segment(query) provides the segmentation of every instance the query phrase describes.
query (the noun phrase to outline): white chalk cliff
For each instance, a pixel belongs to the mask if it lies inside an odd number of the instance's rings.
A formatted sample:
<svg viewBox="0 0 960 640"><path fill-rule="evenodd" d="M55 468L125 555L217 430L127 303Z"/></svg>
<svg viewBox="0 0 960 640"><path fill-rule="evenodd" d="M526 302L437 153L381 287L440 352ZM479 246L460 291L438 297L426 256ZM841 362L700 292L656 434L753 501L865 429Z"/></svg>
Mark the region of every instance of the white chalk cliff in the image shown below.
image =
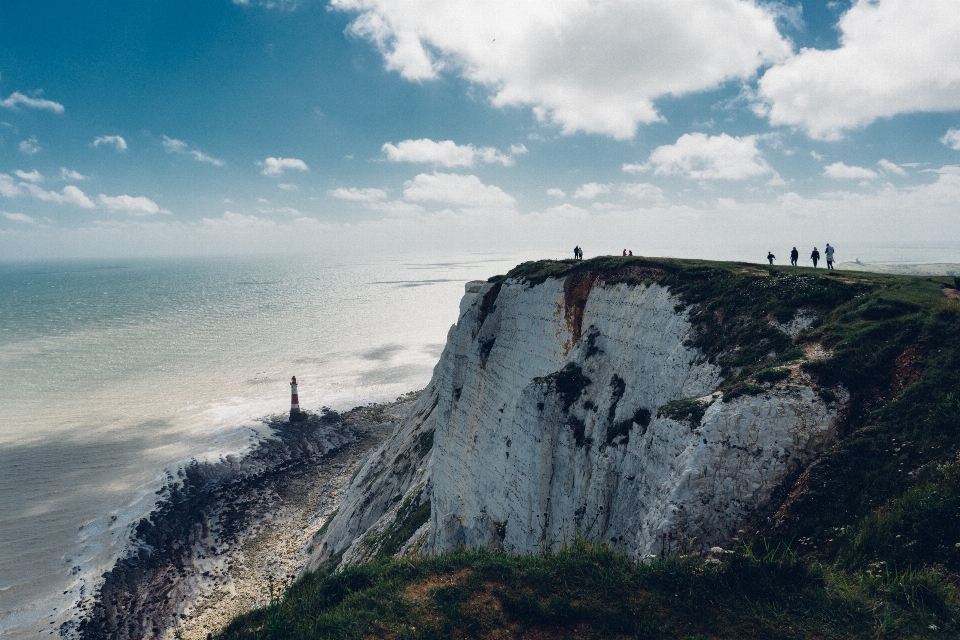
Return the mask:
<svg viewBox="0 0 960 640"><path fill-rule="evenodd" d="M612 543L637 558L660 552L665 531L672 541L705 547L725 543L769 501L775 490L809 464L836 436L838 393L824 400L799 370L755 395L741 395L726 403L715 390L723 382L719 370L689 343L694 330L683 302L655 282L605 282L603 274L584 270L533 285L520 280L468 284L458 323L452 329L430 385L391 439L368 458L319 544L311 568L331 559L350 563L376 556L393 534L388 553L436 553L464 546L484 545L522 553L561 545L579 535ZM665 409L668 402L699 398L686 404L687 415ZM398 531L405 541L396 546Z"/></svg>

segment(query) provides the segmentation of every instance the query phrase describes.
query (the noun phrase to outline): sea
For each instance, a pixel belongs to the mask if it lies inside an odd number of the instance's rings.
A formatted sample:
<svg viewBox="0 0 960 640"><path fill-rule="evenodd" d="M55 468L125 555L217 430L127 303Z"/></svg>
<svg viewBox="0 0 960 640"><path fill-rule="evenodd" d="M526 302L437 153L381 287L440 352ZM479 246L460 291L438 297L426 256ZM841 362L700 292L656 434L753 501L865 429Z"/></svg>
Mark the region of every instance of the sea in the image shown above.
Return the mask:
<svg viewBox="0 0 960 640"><path fill-rule="evenodd" d="M128 548L133 526L154 507L157 492L185 463L242 453L270 434L262 419L289 411L291 375L297 377L301 407L314 411L326 405L338 411L367 403L387 401L427 385L457 314L465 283L503 273L524 260L570 256L518 251L506 253L401 256L204 258L200 259L0 262L0 637L14 639L58 635L60 625L76 615L78 602L96 593L102 576ZM879 262L960 262L960 246L942 247L856 247L841 255ZM759 261L748 246L732 254L704 251L696 257Z"/></svg>
<svg viewBox="0 0 960 640"><path fill-rule="evenodd" d="M102 576L125 551L134 525L155 506L156 492L184 463L242 453L270 433L262 419L290 411L290 377L296 374L301 408L314 411L326 405L339 411L372 402L390 401L427 385L450 328L456 321L465 282L504 273L519 262L543 256L512 253L342 259L269 257L0 263L0 638L35 638L58 634L60 625L76 614L78 601L95 593Z"/></svg>

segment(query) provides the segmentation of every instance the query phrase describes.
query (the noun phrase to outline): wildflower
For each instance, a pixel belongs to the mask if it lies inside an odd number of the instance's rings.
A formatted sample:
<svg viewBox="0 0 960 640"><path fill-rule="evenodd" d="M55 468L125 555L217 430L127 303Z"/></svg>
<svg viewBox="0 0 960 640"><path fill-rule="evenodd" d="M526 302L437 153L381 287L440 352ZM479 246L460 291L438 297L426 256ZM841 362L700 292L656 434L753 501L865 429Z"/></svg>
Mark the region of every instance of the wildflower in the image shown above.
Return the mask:
<svg viewBox="0 0 960 640"><path fill-rule="evenodd" d="M931 630L934 631L938 631L939 629L939 627L935 624L931 624L927 627Z"/></svg>
<svg viewBox="0 0 960 640"><path fill-rule="evenodd" d="M728 552L721 547L711 547L710 549L710 553L717 555L722 555Z"/></svg>

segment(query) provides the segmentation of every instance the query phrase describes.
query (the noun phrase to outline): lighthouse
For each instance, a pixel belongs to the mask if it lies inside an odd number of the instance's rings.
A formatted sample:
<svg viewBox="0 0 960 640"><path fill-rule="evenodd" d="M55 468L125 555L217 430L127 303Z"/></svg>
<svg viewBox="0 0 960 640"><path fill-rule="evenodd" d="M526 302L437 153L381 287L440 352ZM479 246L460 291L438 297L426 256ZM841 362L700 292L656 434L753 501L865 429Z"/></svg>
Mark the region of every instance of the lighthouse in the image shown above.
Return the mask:
<svg viewBox="0 0 960 640"><path fill-rule="evenodd" d="M297 381L295 376L293 376L290 383L291 389L291 399L290 422L298 422L304 420L306 416L306 414L300 411L297 386Z"/></svg>

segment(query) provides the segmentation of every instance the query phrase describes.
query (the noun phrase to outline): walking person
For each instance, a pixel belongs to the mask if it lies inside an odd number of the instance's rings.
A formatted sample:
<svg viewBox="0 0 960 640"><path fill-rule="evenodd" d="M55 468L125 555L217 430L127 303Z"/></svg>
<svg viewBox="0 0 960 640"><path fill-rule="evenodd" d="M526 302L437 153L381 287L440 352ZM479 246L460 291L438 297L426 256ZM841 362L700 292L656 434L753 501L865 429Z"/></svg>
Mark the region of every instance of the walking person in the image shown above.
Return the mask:
<svg viewBox="0 0 960 640"><path fill-rule="evenodd" d="M773 265L775 259L775 255L770 251L768 249L768 253L767 258L769 262L770 265Z"/></svg>
<svg viewBox="0 0 960 640"><path fill-rule="evenodd" d="M828 269L834 269L833 265L834 261L834 255L835 249L827 242L825 250L825 255Z"/></svg>
<svg viewBox="0 0 960 640"><path fill-rule="evenodd" d="M813 264L813 265L815 269L820 258L820 253L816 247L814 247L810 257L811 257Z"/></svg>
<svg viewBox="0 0 960 640"><path fill-rule="evenodd" d="M799 257L799 253L796 247L794 246L790 254L791 264L793 266L797 266L798 259Z"/></svg>

